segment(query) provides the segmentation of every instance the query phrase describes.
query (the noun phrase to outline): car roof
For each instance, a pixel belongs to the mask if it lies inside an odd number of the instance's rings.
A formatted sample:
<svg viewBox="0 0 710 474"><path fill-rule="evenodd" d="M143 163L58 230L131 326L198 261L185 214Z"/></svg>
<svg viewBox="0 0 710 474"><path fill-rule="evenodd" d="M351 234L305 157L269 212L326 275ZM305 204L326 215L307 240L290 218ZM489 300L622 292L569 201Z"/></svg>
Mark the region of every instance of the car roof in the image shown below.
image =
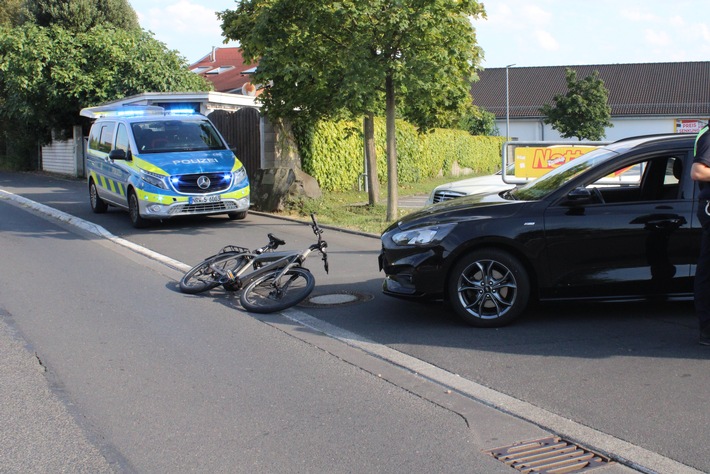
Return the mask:
<svg viewBox="0 0 710 474"><path fill-rule="evenodd" d="M658 145L665 144L672 144L676 146L683 147L692 146L696 138L696 134L674 134L661 134L637 136L625 138L611 143L601 148L611 150L618 153L624 153L631 150L638 150L646 148L651 148Z"/></svg>
<svg viewBox="0 0 710 474"><path fill-rule="evenodd" d="M115 105L109 105L83 108L80 112L81 116L96 120L97 122L110 121L120 121L130 123L150 121L200 121L208 119L190 107L181 106L178 104L170 107L166 107L151 105L129 105L119 106Z"/></svg>
<svg viewBox="0 0 710 474"><path fill-rule="evenodd" d="M661 141L676 141L674 140L683 141L687 140L690 141L694 141L696 137L696 134L680 133L669 133L667 134L658 134L635 136L625 138L612 142L615 144L619 144L629 142L633 142L636 144L640 144Z"/></svg>

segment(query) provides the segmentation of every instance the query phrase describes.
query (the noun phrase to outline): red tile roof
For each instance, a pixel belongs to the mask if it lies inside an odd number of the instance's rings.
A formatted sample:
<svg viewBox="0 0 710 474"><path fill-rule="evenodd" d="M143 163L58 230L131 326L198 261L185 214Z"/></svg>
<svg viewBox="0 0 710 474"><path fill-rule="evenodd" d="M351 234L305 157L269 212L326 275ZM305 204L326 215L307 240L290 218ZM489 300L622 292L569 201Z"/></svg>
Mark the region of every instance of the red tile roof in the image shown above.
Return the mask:
<svg viewBox="0 0 710 474"><path fill-rule="evenodd" d="M216 47L213 51L188 67L190 70L199 74L211 82L216 92L236 93L241 94L243 85L251 81L251 76L244 72L256 67L257 63L253 64L244 62L242 55L241 49L236 47L228 47L220 48Z"/></svg>
<svg viewBox="0 0 710 474"><path fill-rule="evenodd" d="M621 64L537 67L512 67L508 69L509 116L519 118L541 118L539 110L544 104L554 105L554 96L567 93L565 74L566 67L575 70L577 74L577 80L581 80L597 71L608 91L608 103L612 110L612 116L684 115L697 115L710 116L710 62L678 62L674 63ZM479 72L480 80L472 85L471 90L474 104L502 118L506 117L506 68L492 68Z"/></svg>

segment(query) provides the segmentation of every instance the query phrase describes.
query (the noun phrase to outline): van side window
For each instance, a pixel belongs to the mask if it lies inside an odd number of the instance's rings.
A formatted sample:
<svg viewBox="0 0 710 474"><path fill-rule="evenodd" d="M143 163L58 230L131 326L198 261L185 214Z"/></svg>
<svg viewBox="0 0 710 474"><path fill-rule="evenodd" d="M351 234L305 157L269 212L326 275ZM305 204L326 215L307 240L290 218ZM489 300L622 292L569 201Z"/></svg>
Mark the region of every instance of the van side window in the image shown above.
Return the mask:
<svg viewBox="0 0 710 474"><path fill-rule="evenodd" d="M122 150L128 155L130 149L129 140L127 129L124 124L119 124L116 135L115 149Z"/></svg>
<svg viewBox="0 0 710 474"><path fill-rule="evenodd" d="M113 132L116 124L109 122L93 127L90 134L89 141L89 149L105 153L109 153L111 151L113 142Z"/></svg>

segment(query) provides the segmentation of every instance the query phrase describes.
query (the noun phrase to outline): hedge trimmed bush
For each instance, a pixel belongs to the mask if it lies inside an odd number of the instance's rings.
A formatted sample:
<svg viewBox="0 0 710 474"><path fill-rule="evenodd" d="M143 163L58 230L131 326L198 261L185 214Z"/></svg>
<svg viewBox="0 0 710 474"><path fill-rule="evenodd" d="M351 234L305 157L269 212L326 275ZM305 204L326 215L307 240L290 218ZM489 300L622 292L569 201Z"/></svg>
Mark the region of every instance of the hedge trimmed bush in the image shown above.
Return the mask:
<svg viewBox="0 0 710 474"><path fill-rule="evenodd" d="M419 133L414 125L398 119L396 127L398 178L401 183L413 183L423 179L450 174L455 163L462 168L470 168L474 174L491 174L501 168L501 151L505 137L473 136L463 130L436 129L427 133ZM354 189L364 169L364 146L362 122L346 121L333 122L321 121L311 128L300 127L295 133L302 159L304 171L313 176L324 190L341 191ZM387 181L385 119L375 118L375 140L377 157L378 179L384 185Z"/></svg>

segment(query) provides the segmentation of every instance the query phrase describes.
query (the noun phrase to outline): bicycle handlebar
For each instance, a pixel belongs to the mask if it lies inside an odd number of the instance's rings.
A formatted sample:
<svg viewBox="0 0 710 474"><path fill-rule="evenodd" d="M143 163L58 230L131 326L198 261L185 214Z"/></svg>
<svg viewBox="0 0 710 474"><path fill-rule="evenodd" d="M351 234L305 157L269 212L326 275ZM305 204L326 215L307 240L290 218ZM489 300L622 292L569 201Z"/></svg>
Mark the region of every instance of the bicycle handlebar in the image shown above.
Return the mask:
<svg viewBox="0 0 710 474"><path fill-rule="evenodd" d="M311 213L310 215L312 222L311 226L315 235L317 235L320 241L320 234L324 233L322 228L320 228L320 227L316 220L315 213Z"/></svg>

